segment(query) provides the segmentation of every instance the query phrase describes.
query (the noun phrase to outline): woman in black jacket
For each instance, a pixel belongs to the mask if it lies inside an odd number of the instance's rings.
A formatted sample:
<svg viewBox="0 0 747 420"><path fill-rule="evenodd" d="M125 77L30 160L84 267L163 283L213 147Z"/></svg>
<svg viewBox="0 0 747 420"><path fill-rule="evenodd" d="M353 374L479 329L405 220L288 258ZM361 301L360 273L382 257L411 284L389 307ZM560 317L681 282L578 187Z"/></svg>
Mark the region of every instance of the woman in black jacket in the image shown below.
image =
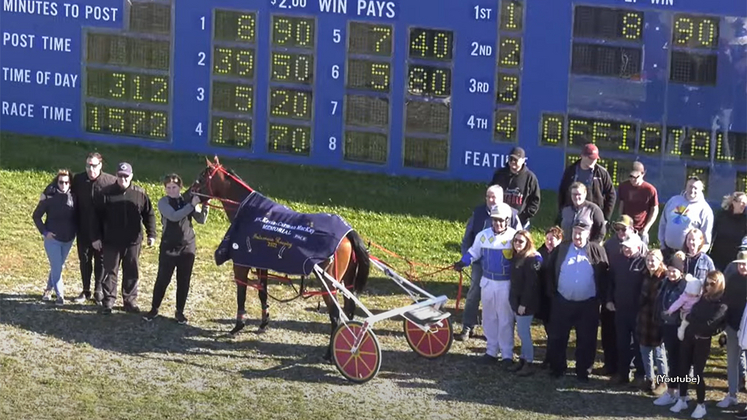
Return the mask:
<svg viewBox="0 0 747 420"><path fill-rule="evenodd" d="M151 321L156 317L173 273L176 268L176 312L175 317L178 323L184 324L188 321L184 314L184 310L188 294L196 250L195 235L192 224L192 219L201 224L205 224L208 212L208 206L202 206L199 212L196 207L200 201L199 197L189 194L181 195L182 179L176 174L169 174L163 180L166 195L159 200L158 207L162 217L163 232L161 238L158 271L153 293L152 308L143 318L147 321Z"/></svg>
<svg viewBox="0 0 747 420"><path fill-rule="evenodd" d="M510 279L509 302L516 316L518 334L521 341L521 350L520 363L512 370L522 377L533 373L532 366L534 355L531 333L531 326L534 315L539 308L541 290L540 289L539 274L542 263L542 257L536 250L529 231L522 230L516 233L512 241L512 249L513 253Z"/></svg>
<svg viewBox="0 0 747 420"><path fill-rule="evenodd" d="M730 195L725 196L721 206L723 210L716 214L712 231L712 248L708 254L712 259L716 269L723 272L728 264L734 259L743 240L747 235L747 213L744 211L747 206L747 194L740 192L735 192Z"/></svg>
<svg viewBox="0 0 747 420"><path fill-rule="evenodd" d="M42 297L42 301L50 301L53 289L56 295L56 304L60 305L64 304L64 286L62 278L62 270L75 238L77 228L75 210L76 203L70 189L70 172L66 170L59 170L55 178L54 188L48 188L42 196L34 211L32 216L36 226L44 240L44 246L50 265L50 270L47 285ZM41 220L46 213L46 220Z"/></svg>
<svg viewBox="0 0 747 420"><path fill-rule="evenodd" d="M680 347L680 360L679 371L680 375L686 375L692 365L694 378L697 378L696 384L697 406L692 414L692 418L702 418L706 413L704 401L705 397L705 383L703 375L706 363L710 355L711 343L711 338L723 331L726 324L727 305L722 300L725 287L724 275L719 271L712 271L707 274L701 299L694 304L686 319L689 323L685 331L685 336ZM688 382L680 378L680 397L676 404L669 410L676 413L687 408L687 398Z"/></svg>

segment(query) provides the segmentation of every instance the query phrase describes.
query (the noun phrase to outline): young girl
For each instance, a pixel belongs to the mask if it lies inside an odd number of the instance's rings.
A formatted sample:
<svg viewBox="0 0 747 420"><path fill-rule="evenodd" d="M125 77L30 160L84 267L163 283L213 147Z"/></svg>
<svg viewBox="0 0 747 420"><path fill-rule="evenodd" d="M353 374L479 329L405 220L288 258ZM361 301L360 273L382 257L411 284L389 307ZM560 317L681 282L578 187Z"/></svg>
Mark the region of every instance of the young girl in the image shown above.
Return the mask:
<svg viewBox="0 0 747 420"><path fill-rule="evenodd" d="M528 231L522 230L515 234L512 243L513 253L510 280L509 303L516 316L517 330L521 343L521 354L519 364L512 370L522 377L533 373L532 365L534 353L531 332L531 325L534 315L539 308L540 296L539 274L542 262L542 257L536 250L532 239Z"/></svg>
<svg viewBox="0 0 747 420"><path fill-rule="evenodd" d="M680 360L679 371L681 375L686 375L692 365L694 378L697 378L696 385L697 405L691 416L693 418L702 418L707 412L704 404L705 394L705 382L703 376L705 366L710 354L712 337L722 332L725 326L727 306L722 300L725 284L723 273L713 270L706 275L703 295L693 306L687 318L689 324L680 350ZM679 385L680 397L676 404L669 409L673 412L678 413L687 407L686 399L688 387L688 381L682 380Z"/></svg>
<svg viewBox="0 0 747 420"><path fill-rule="evenodd" d="M75 238L77 226L75 212L75 201L70 189L71 176L69 170L59 170L55 178L54 187L48 190L49 194L45 194L45 199L40 200L32 216L36 226L44 240L44 246L50 265L50 269L47 286L42 297L42 301L50 301L53 289L56 295L56 304L60 305L64 304L64 286L62 278L62 272L64 264ZM46 220L42 221L43 215L46 215Z"/></svg>
<svg viewBox="0 0 747 420"><path fill-rule="evenodd" d="M667 362L663 343L661 326L655 322L654 310L659 290L666 279L667 268L663 261L661 250L650 250L645 259L647 269L644 275L643 284L641 288L640 304L636 322L636 335L640 348L645 376L645 390L650 392L657 396L661 396L667 389L667 384L663 382L659 384L654 373L654 364L658 371L658 375L668 375Z"/></svg>
<svg viewBox="0 0 747 420"><path fill-rule="evenodd" d="M684 333L688 325L686 318L694 304L698 301L701 295L702 287L700 280L687 273L685 277L686 283L685 290L680 296L669 308L665 313L670 315L679 310L681 322L677 332L677 336L681 342L684 338Z"/></svg>

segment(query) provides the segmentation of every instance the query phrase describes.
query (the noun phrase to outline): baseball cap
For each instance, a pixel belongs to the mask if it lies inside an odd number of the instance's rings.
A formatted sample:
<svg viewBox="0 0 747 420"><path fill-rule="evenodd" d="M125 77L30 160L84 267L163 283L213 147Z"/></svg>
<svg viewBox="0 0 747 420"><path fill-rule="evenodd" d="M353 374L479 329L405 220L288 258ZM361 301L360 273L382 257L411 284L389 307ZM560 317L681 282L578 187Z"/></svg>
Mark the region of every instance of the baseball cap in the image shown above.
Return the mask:
<svg viewBox="0 0 747 420"><path fill-rule="evenodd" d="M118 164L118 169L117 174L120 175L120 174L129 176L133 174L132 168L130 164L126 162L123 162Z"/></svg>
<svg viewBox="0 0 747 420"><path fill-rule="evenodd" d="M573 227L574 228L579 228L585 231L590 231L591 227L589 223L584 220L579 219L574 222Z"/></svg>
<svg viewBox="0 0 747 420"><path fill-rule="evenodd" d="M632 227L633 225L633 220L630 216L626 215L621 215L617 220L613 222L613 228L617 229L622 228Z"/></svg>
<svg viewBox="0 0 747 420"><path fill-rule="evenodd" d="M521 159L526 157L526 154L524 149L520 147L514 147L511 151L509 155L509 156L514 157Z"/></svg>
<svg viewBox="0 0 747 420"><path fill-rule="evenodd" d="M639 161L635 161L632 166L632 168L629 175L633 175L637 176L642 174L645 173L645 168L643 164Z"/></svg>
<svg viewBox="0 0 747 420"><path fill-rule="evenodd" d="M586 156L590 157L594 159L598 159L599 157L599 151L596 145L592 144L593 143L589 143L584 146L584 147L581 154L582 156Z"/></svg>
<svg viewBox="0 0 747 420"><path fill-rule="evenodd" d="M747 251L741 251L737 253L737 256L736 259L732 262L737 263L747 263Z"/></svg>

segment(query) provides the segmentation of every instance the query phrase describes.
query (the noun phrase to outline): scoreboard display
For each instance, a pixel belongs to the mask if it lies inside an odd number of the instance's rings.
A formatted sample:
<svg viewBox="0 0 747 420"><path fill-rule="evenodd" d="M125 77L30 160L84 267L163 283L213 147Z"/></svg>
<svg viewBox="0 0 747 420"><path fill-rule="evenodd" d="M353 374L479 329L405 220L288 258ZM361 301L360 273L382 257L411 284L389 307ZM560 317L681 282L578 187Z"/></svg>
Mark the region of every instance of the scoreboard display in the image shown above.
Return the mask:
<svg viewBox="0 0 747 420"><path fill-rule="evenodd" d="M696 173L706 180L706 195L712 200L747 186L747 3L742 0L553 0L260 0L253 2L234 0L3 0L0 54L0 128L4 131L166 149L405 176L488 182L496 169L506 164L511 147L522 146L542 188L556 189L564 167L577 159L584 144L595 143L615 185L627 179L633 160L643 161L663 200L682 191L686 178Z"/></svg>

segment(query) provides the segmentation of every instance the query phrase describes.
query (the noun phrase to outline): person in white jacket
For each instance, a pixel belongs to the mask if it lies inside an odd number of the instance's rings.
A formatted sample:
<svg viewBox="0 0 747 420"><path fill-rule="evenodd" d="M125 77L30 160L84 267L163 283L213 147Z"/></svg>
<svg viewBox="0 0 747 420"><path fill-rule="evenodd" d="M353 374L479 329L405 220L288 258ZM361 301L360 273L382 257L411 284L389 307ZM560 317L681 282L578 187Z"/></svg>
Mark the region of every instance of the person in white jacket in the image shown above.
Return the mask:
<svg viewBox="0 0 747 420"><path fill-rule="evenodd" d="M503 202L492 208L490 214L492 225L477 234L472 245L458 262L454 266L456 270L460 270L479 260L482 268L482 275L480 281L483 310L483 328L487 341L486 352L481 361L488 363L497 362L499 349L501 354L501 362L506 369L513 364L514 332L515 316L509 302L511 258L512 254L512 240L516 232L509 224L512 216L512 208Z"/></svg>
<svg viewBox="0 0 747 420"><path fill-rule="evenodd" d="M697 176L688 178L684 194L674 196L667 201L659 223L658 237L662 247L662 251L666 262L676 251L684 249L686 234L690 228L697 228L703 232L704 240L701 250L705 252L710 248L714 218L713 211L705 199L703 192L704 184Z"/></svg>

